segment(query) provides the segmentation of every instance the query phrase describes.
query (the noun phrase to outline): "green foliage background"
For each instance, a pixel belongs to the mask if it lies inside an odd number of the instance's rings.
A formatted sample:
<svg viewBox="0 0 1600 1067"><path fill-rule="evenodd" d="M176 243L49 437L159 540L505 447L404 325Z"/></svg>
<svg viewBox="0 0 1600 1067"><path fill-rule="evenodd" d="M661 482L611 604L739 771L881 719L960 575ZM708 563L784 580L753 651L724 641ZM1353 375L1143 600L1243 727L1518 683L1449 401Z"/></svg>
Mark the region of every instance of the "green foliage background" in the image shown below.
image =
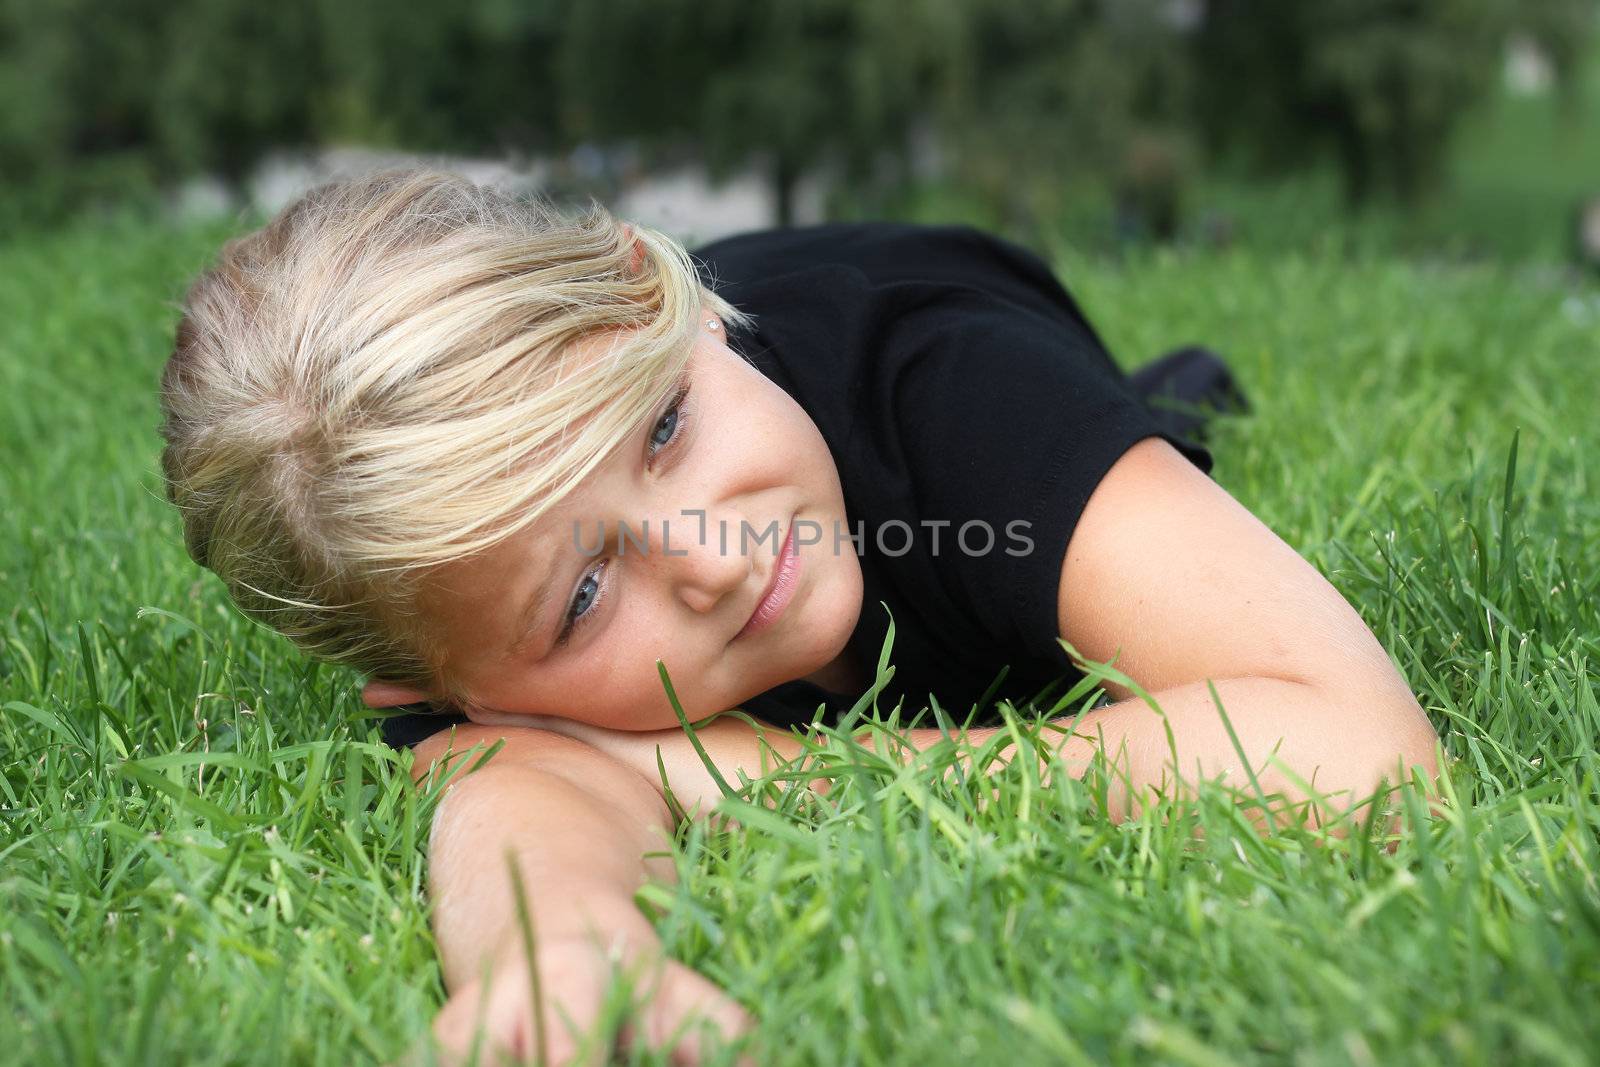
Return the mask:
<svg viewBox="0 0 1600 1067"><path fill-rule="evenodd" d="M490 157L560 156L580 145L632 145L646 166L688 158L704 162L716 178L753 164L767 172L785 220L804 174L833 174L833 212L887 213L916 192L918 145L935 139L944 157L940 177L1013 233L1046 230L1083 205L1109 199L1127 233L1171 241L1197 213L1185 210L1207 183L1335 174L1342 208L1388 202L1413 212L1450 185L1453 148L1498 81L1507 43L1514 35L1538 43L1551 62L1568 138L1593 125L1584 78L1600 8L1595 0L1325 0L1313 5L1257 0L961 0L819 0L769 5L733 0L464 0L460 4L287 0L267 8L241 0L0 0L0 97L17 103L0 111L0 233L62 221L87 204L158 192L201 172L238 184L272 148L346 144Z"/></svg>

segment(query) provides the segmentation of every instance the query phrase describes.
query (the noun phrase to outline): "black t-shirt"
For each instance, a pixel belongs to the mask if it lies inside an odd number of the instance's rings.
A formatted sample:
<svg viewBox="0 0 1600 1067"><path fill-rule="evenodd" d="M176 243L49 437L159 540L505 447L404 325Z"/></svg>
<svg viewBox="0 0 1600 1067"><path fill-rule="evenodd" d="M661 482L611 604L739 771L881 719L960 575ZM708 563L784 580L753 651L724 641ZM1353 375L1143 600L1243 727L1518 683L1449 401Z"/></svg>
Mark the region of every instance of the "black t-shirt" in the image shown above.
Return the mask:
<svg viewBox="0 0 1600 1067"><path fill-rule="evenodd" d="M1054 680L1069 684L1081 676L1058 642L1058 580L1068 541L1093 489L1116 460L1140 439L1160 435L1209 475L1213 459L1206 447L1166 432L1132 388L1070 295L1041 260L1025 249L971 227L881 223L832 224L743 234L716 241L693 252L704 281L732 304L756 317L752 332L730 327L727 342L811 415L838 466L849 527L837 550L859 552L865 597L848 652L871 670L878 660L892 615L894 676L876 700L885 714L903 697L905 721L934 699L959 723L986 693L992 697L973 722L991 721L994 699L1026 700ZM859 698L795 679L742 704L754 716L783 726L834 720ZM383 735L393 744L410 744L461 718L408 714L386 720ZM828 530L813 551L833 551L838 535Z"/></svg>

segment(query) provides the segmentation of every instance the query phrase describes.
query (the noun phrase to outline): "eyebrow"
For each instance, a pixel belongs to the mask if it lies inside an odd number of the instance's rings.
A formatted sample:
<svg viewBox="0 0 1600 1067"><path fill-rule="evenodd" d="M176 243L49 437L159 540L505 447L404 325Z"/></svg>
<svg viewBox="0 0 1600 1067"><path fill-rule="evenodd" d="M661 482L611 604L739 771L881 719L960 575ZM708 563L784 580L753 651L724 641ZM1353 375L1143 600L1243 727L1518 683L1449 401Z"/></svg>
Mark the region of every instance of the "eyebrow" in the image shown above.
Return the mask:
<svg viewBox="0 0 1600 1067"><path fill-rule="evenodd" d="M514 629L518 635L508 649L509 655L516 656L522 654L538 635L537 626L554 591L554 566L545 569L544 576L538 584L519 617Z"/></svg>
<svg viewBox="0 0 1600 1067"><path fill-rule="evenodd" d="M513 631L518 635L507 650L510 656L520 655L541 634L537 624L544 614L548 604L555 594L555 577L556 565L562 557L562 550L558 549L552 554L551 565L544 569L544 575L534 590L519 616ZM668 399L682 386L691 380L690 364L686 364L681 373L673 379L665 394ZM653 427L653 416L646 416L650 423L634 431L628 440L632 441L641 433L648 434ZM549 648L553 648L556 635L552 635L551 642L544 655L549 655Z"/></svg>

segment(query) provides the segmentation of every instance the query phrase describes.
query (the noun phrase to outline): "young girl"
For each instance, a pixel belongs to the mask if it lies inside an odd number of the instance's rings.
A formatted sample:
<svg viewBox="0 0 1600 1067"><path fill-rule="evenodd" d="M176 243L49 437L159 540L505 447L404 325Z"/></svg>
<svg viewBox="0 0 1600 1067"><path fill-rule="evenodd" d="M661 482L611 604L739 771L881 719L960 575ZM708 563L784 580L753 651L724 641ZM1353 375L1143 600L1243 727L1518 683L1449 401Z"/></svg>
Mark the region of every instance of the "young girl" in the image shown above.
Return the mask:
<svg viewBox="0 0 1600 1067"><path fill-rule="evenodd" d="M221 576L236 604L312 653L368 672L367 703L433 708L385 723L391 742L416 745L419 779L477 745L504 745L483 768L459 778L440 807L430 848L435 927L450 998L433 1027L444 1047L461 1053L475 1040L568 1063L599 1011L614 964L644 965L645 993L624 1036L699 1059L703 1019L726 1037L751 1025L741 1008L702 977L667 959L632 896L645 878L672 879L667 789L697 815L720 795L667 700L657 660L722 775L762 774L764 747L793 757L801 741L784 727L832 719L867 689L892 620L894 673L877 704L914 713L935 701L959 721L1078 674L1062 641L1148 689L1166 718L1119 685L1066 736L1057 759L1078 774L1100 749L1124 778L1111 795L1116 818L1137 809L1144 792L1222 775L1295 800L1314 790L1348 808L1418 767L1431 783L1436 736L1405 681L1355 612L1314 569L1212 481L1197 422L1146 405L1140 393L1237 400L1221 363L1193 349L1124 378L1073 300L1036 256L969 228L859 223L740 235L689 253L660 233L620 222L598 207L573 219L436 170L406 169L328 185L304 195L263 229L230 242L190 289L163 384L166 479L193 558ZM526 892L539 950L523 958L509 857ZM760 730L721 711L737 707L781 728ZM906 732L915 747L943 736L927 727Z"/></svg>

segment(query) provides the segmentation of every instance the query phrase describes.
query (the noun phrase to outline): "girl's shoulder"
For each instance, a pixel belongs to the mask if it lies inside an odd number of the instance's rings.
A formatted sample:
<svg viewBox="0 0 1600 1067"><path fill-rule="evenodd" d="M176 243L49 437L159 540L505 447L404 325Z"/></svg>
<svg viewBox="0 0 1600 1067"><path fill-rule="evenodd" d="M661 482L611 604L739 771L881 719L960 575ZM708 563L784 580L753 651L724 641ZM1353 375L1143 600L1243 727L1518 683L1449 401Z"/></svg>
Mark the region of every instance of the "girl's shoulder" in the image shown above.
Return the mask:
<svg viewBox="0 0 1600 1067"><path fill-rule="evenodd" d="M998 284L1022 282L1035 288L1059 289L1059 282L1036 253L998 236L969 225L874 221L831 223L747 232L726 237L694 249L692 255L707 266L717 282L743 284L818 267L845 267L859 270L869 284L878 285L905 282L943 283L988 289Z"/></svg>

